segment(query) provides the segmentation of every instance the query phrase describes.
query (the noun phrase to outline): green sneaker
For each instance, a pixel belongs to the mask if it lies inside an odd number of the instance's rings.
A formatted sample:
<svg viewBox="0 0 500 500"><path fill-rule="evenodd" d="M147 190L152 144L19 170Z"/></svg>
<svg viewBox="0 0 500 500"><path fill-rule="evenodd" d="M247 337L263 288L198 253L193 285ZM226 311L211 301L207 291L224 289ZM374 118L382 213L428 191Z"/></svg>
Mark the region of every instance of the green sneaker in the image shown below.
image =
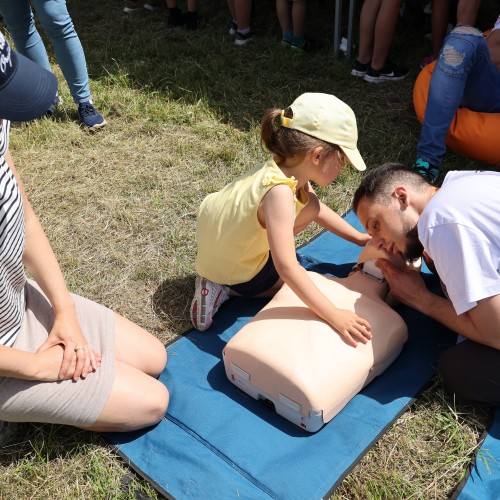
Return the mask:
<svg viewBox="0 0 500 500"><path fill-rule="evenodd" d="M421 158L417 158L414 164L413 168L415 169L432 184L436 182L439 175L439 167L433 165L426 161Z"/></svg>
<svg viewBox="0 0 500 500"><path fill-rule="evenodd" d="M295 37L290 45L292 50L299 52L306 53L310 53L315 52L319 50L323 47L323 43L318 40L305 36L299 41Z"/></svg>

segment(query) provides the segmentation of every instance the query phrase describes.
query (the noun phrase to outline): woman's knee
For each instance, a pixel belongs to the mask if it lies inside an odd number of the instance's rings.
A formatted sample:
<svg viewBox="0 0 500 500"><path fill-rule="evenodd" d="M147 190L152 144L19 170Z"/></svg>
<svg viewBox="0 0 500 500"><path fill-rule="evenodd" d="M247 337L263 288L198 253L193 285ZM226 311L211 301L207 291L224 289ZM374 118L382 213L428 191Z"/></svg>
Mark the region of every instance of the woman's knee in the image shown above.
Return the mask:
<svg viewBox="0 0 500 500"><path fill-rule="evenodd" d="M148 419L144 426L150 425L154 425L161 421L165 415L169 404L169 394L168 390L164 384L158 381L157 382L156 387L146 403L144 410L144 416Z"/></svg>
<svg viewBox="0 0 500 500"><path fill-rule="evenodd" d="M159 340L155 338L156 342L155 348L151 350L151 363L150 367L149 374L154 377L158 377L162 373L166 366L167 362L167 350L163 344Z"/></svg>
<svg viewBox="0 0 500 500"><path fill-rule="evenodd" d="M114 431L118 432L131 431L155 425L164 417L169 403L169 391L163 383L131 368L118 364L112 391L97 421L91 426L89 430L106 431Z"/></svg>
<svg viewBox="0 0 500 500"><path fill-rule="evenodd" d="M117 360L126 364L132 366L153 377L158 377L165 367L167 360L167 354L166 349L162 342L154 336L139 326L127 319L115 313L116 351Z"/></svg>

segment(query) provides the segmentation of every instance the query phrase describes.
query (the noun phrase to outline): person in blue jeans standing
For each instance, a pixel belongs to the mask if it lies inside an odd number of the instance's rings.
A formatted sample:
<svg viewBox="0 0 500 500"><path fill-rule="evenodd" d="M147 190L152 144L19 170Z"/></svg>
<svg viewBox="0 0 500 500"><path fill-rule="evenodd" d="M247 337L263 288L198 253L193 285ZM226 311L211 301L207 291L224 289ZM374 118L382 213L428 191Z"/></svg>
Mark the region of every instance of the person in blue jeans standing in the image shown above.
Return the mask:
<svg viewBox="0 0 500 500"><path fill-rule="evenodd" d="M69 87L72 96L78 107L79 116L83 124L91 130L99 129L106 125L106 120L95 108L92 103L86 62L83 48L76 32L71 18L68 12L65 0L30 0L39 20L53 47L54 52ZM51 69L47 53L42 39L35 25L34 15L29 0L0 0L0 12L13 39L17 51L50 71ZM50 115L58 103L57 99L51 109L47 110Z"/></svg>
<svg viewBox="0 0 500 500"><path fill-rule="evenodd" d="M500 15L490 34L485 38L481 32L471 26L459 25L446 38L441 49L431 80L427 104L417 149L417 159L413 167L432 183L436 182L446 149L445 139L458 107L465 107L474 111L496 113L500 112Z"/></svg>

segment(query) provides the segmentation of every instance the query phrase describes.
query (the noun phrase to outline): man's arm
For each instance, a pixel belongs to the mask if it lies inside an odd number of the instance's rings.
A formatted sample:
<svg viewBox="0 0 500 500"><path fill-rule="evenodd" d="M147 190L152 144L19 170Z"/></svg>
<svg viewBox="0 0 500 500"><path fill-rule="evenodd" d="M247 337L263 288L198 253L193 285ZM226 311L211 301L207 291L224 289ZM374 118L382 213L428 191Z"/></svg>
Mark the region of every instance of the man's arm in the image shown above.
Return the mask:
<svg viewBox="0 0 500 500"><path fill-rule="evenodd" d="M500 294L478 301L476 306L463 314L457 315L450 300L430 292L419 274L412 271L399 271L384 259L379 259L377 262L389 284L392 293L397 300L416 309L438 321L452 330L467 338L500 350Z"/></svg>

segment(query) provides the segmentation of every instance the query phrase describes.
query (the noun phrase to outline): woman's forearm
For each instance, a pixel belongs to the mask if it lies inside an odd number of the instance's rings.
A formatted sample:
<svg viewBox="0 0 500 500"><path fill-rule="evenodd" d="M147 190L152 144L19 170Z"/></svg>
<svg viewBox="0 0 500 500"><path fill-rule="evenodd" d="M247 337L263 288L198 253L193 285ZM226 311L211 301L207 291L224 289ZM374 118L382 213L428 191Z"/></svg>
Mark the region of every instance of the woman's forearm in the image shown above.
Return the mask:
<svg viewBox="0 0 500 500"><path fill-rule="evenodd" d="M67 289L61 270L51 246L40 223L29 202L23 188L22 183L13 163L11 155L8 151L5 156L14 175L19 186L23 202L26 233L26 245L23 257L23 263L28 271L38 284L49 299L55 313L70 311L74 308L72 299Z"/></svg>
<svg viewBox="0 0 500 500"><path fill-rule="evenodd" d="M60 380L59 371L63 355L63 348L60 346L55 346L48 350L41 353L35 353L27 352L14 348L0 345L0 376L28 380L35 380L51 382ZM68 379L72 377L74 369L74 364L73 362L68 373L64 378Z"/></svg>

